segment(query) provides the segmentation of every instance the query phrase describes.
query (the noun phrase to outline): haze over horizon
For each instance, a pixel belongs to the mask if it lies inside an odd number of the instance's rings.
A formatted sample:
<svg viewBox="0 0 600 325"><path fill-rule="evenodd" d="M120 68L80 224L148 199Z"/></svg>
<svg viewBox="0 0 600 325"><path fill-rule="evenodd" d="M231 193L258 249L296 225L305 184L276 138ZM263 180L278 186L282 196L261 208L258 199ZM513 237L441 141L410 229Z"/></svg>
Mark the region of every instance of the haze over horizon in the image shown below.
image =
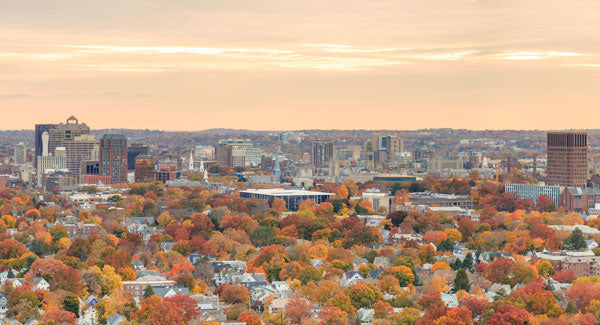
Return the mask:
<svg viewBox="0 0 600 325"><path fill-rule="evenodd" d="M0 110L6 113L0 123L0 129L32 129L35 123L56 123L74 115L94 129L115 128L171 130L199 130L217 128L265 130L335 129L410 129L437 128L546 130L598 128L600 93L597 89L600 79L600 2L591 0L559 1L480 0L418 1L308 1L268 0L256 4L240 0L208 1L92 1L59 0L51 1L5 3L0 14Z"/></svg>

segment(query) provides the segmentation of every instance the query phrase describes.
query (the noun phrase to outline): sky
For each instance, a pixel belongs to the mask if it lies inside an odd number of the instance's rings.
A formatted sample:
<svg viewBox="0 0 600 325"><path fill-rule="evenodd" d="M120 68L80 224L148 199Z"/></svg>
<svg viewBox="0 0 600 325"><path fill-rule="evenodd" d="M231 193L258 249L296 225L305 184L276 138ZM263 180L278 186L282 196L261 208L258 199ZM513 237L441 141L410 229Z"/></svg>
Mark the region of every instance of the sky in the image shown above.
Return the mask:
<svg viewBox="0 0 600 325"><path fill-rule="evenodd" d="M0 19L0 129L32 129L35 123L57 123L73 114L94 129L117 128L188 130L223 128L267 130L312 129L414 129L443 127L477 129L564 129L600 128L600 0L379 0L292 0L172 0L114 0L92 1L70 0L38 0L34 1L3 1Z"/></svg>

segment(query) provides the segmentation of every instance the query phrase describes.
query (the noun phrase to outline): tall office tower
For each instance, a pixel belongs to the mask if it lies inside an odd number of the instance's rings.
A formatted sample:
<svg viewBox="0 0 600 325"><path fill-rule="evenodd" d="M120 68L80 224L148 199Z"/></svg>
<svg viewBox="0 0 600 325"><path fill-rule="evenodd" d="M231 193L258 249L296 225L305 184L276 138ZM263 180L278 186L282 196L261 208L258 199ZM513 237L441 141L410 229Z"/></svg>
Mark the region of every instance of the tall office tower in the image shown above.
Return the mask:
<svg viewBox="0 0 600 325"><path fill-rule="evenodd" d="M73 140L65 141L64 145L66 149L67 163L67 169L75 175L81 174L81 162L87 160L98 160L99 150L99 145L94 136L92 135L82 135L74 138Z"/></svg>
<svg viewBox="0 0 600 325"><path fill-rule="evenodd" d="M220 140L215 150L216 159L218 164L221 165L235 167L243 166L247 165L246 158L247 154L252 154L253 158L255 155L253 149L254 149L253 144L249 139L229 139L225 140ZM260 156L256 159L260 160Z"/></svg>
<svg viewBox="0 0 600 325"><path fill-rule="evenodd" d="M366 148L367 156L367 160L369 167L373 168L378 165L383 164L392 164L396 162L396 154L404 151L404 140L396 136L389 136L373 135L371 140L367 142Z"/></svg>
<svg viewBox="0 0 600 325"><path fill-rule="evenodd" d="M519 170L519 161L517 156L512 154L508 156L507 163L507 170L509 173L513 171L514 170Z"/></svg>
<svg viewBox="0 0 600 325"><path fill-rule="evenodd" d="M65 141L70 141L81 135L90 135L90 128L84 123L79 123L76 117L70 116L66 121L66 123L62 123L52 126L49 131L49 154L53 154L56 147L60 147L65 146Z"/></svg>
<svg viewBox="0 0 600 325"><path fill-rule="evenodd" d="M547 185L554 185L572 187L586 187L588 176L587 143L587 132L547 132Z"/></svg>
<svg viewBox="0 0 600 325"><path fill-rule="evenodd" d="M49 137L49 130L55 126L54 124L35 124L34 144L35 154L34 165L37 169L37 156L48 156L48 151L44 155L43 148L43 141L42 136L45 132ZM45 143L48 144L48 138ZM45 149L48 150L48 147Z"/></svg>
<svg viewBox="0 0 600 325"><path fill-rule="evenodd" d="M136 158L140 155L148 155L149 153L149 147L146 145L139 143L133 143L128 147L127 162L127 167L129 171L131 171L135 170Z"/></svg>
<svg viewBox="0 0 600 325"><path fill-rule="evenodd" d="M334 146L332 140L312 140L311 155L311 164L315 167L327 166L332 158L334 153Z"/></svg>
<svg viewBox="0 0 600 325"><path fill-rule="evenodd" d="M14 163L17 164L23 164L26 162L27 146L24 142L20 142L14 146Z"/></svg>
<svg viewBox="0 0 600 325"><path fill-rule="evenodd" d="M155 181L156 177L156 164L155 159L147 155L139 155L135 161L135 182L151 182Z"/></svg>
<svg viewBox="0 0 600 325"><path fill-rule="evenodd" d="M106 134L100 141L100 151L101 171L101 175L110 177L111 184L116 184L127 183L127 140L123 134Z"/></svg>

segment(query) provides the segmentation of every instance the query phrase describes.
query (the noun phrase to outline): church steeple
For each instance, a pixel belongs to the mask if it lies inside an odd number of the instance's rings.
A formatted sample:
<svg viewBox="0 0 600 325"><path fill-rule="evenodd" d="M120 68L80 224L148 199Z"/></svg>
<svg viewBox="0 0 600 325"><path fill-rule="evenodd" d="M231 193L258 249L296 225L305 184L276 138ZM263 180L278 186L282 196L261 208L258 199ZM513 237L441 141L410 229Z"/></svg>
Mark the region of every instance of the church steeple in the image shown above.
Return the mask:
<svg viewBox="0 0 600 325"><path fill-rule="evenodd" d="M200 167L200 172L204 173L203 174L203 181L206 183L208 183L208 174L207 170L205 170L203 161L201 158Z"/></svg>
<svg viewBox="0 0 600 325"><path fill-rule="evenodd" d="M193 150L190 150L189 163L188 170L189 170L193 171L194 169L194 165Z"/></svg>
<svg viewBox="0 0 600 325"><path fill-rule="evenodd" d="M279 147L276 148L276 152L275 163L273 172L274 178L274 183L280 183L281 181L281 172L279 162Z"/></svg>

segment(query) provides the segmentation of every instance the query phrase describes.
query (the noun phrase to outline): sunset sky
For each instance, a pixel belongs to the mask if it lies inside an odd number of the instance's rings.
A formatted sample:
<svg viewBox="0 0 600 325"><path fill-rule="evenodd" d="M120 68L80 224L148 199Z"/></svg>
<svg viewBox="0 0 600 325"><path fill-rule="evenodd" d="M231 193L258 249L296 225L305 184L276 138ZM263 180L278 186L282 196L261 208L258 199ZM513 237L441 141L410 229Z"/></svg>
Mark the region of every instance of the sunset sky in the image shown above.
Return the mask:
<svg viewBox="0 0 600 325"><path fill-rule="evenodd" d="M4 1L0 14L0 112L0 129L32 129L35 123L60 122L73 114L94 129L113 127L177 130L198 130L210 128L286 129L408 129L445 127L479 129L537 129L600 128L600 1L596 0L382 0L292 0L180 0L166 1L144 0L42 0L38 1Z"/></svg>

